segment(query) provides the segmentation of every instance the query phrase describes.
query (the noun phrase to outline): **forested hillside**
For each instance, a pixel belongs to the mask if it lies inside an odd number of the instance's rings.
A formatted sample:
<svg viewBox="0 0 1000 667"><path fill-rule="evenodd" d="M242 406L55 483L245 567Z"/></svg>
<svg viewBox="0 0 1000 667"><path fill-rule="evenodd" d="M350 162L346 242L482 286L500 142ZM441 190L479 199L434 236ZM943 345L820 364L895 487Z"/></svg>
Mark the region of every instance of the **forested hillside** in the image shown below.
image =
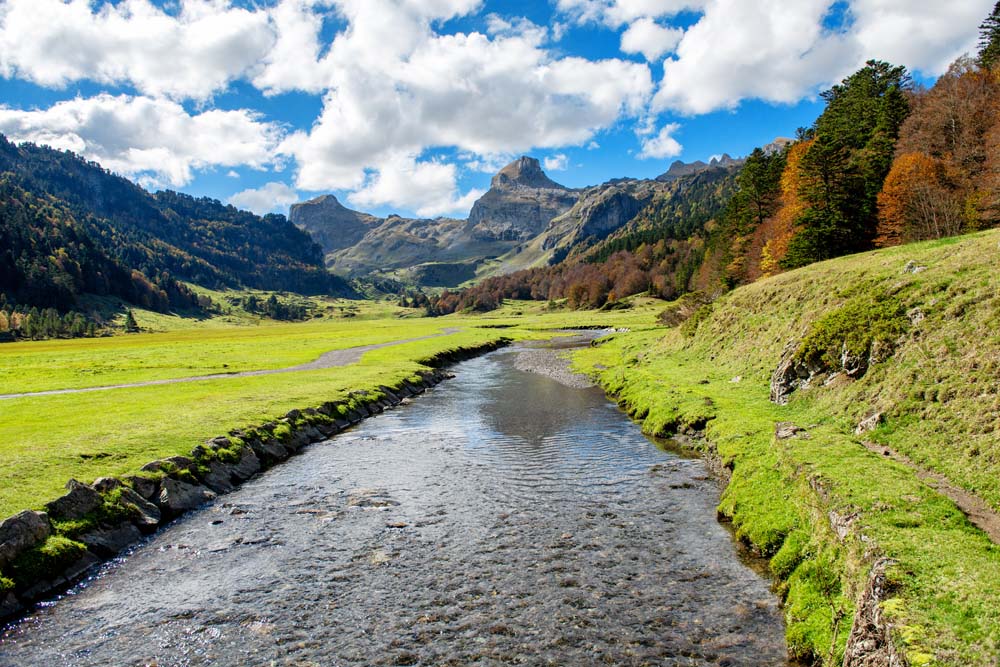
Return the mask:
<svg viewBox="0 0 1000 667"><path fill-rule="evenodd" d="M26 333L21 326L32 310L52 309L60 317L74 323L79 317L71 312L84 294L108 295L151 310L163 311L204 306L184 282L215 288L237 287L292 291L308 294L348 294L350 290L344 281L325 272L321 251L311 238L279 215L258 216L207 198L199 199L169 191L150 194L135 184L69 152L27 144L17 146L0 137L0 307L6 312L0 328ZM51 334L72 333L65 327L49 328Z"/></svg>

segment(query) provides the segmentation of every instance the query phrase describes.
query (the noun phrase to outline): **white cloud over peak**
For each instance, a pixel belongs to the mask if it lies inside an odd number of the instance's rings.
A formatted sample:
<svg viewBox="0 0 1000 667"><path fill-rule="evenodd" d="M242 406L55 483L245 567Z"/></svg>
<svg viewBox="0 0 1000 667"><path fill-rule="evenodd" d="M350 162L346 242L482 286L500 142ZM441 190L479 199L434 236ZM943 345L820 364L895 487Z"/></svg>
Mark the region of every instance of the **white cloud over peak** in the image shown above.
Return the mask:
<svg viewBox="0 0 1000 667"><path fill-rule="evenodd" d="M556 57L546 49L547 31L522 22L516 26L506 19L493 19L491 35L479 33L436 34L429 14L391 10L399 3L392 0L366 0L362 3L341 3L350 26L335 38L326 57L314 64L331 74L322 113L312 128L291 134L280 150L294 157L298 166L296 186L304 190L357 189L353 202L369 205L389 204L413 208L426 214L456 211L469 197L455 194L456 171L442 164L402 160L399 156L416 156L433 147L452 147L471 157L466 163L491 163L495 156L586 143L599 131L625 117L643 112L654 89L648 66L619 59L592 61L576 57ZM395 176L403 173L429 180L434 186L408 188ZM366 175L373 170L379 174L373 181ZM364 61L364 69L352 65Z"/></svg>
<svg viewBox="0 0 1000 667"><path fill-rule="evenodd" d="M247 166L261 169L275 164L274 152L280 136L277 127L260 119L255 112L244 110L227 111L211 110L190 116L179 103L163 99L102 94L88 99L78 98L57 103L48 109L24 111L0 105L0 131L14 141L28 141L74 151L115 172L135 178L148 187L183 186L191 181L195 170L216 167Z"/></svg>
<svg viewBox="0 0 1000 667"><path fill-rule="evenodd" d="M543 162L544 169L548 171L565 171L568 167L568 157L564 154L559 153L545 158Z"/></svg>
<svg viewBox="0 0 1000 667"><path fill-rule="evenodd" d="M683 147L672 135L680 129L680 124L671 123L662 127L658 133L648 135L641 139L641 153L637 156L641 159L664 159L678 156L682 153Z"/></svg>
<svg viewBox="0 0 1000 667"><path fill-rule="evenodd" d="M456 186L456 165L433 161L419 162L411 155L397 155L386 160L362 188L349 195L348 199L354 205L365 207L386 205L416 209L416 215L423 217L435 217L448 214L467 215L473 204L484 192L479 190L472 190L460 196ZM414 202L420 202L419 206L414 206Z"/></svg>
<svg viewBox="0 0 1000 667"><path fill-rule="evenodd" d="M290 205L300 201L298 193L286 183L278 182L268 182L260 188L244 190L235 194L229 199L229 203L238 208L248 210L258 215L264 215L268 213L286 213Z"/></svg>

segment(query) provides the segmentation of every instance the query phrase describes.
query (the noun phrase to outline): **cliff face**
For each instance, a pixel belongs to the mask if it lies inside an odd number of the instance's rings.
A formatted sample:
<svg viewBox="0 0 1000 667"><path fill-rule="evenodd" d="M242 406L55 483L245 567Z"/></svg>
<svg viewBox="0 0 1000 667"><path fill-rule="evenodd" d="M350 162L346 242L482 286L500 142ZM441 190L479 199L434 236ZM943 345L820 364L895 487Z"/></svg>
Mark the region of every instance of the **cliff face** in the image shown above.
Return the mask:
<svg viewBox="0 0 1000 667"><path fill-rule="evenodd" d="M426 219L414 219L390 216L374 226L354 244L327 255L327 264L334 272L344 275L358 275L383 270L406 268L432 261L443 261L467 258L469 254L475 255L475 249L466 247L465 240L466 221L448 218Z"/></svg>
<svg viewBox="0 0 1000 667"><path fill-rule="evenodd" d="M324 195L308 201L292 205L289 216L291 222L311 235L327 254L356 245L364 237L366 233L383 222L380 218L346 208L332 195Z"/></svg>
<svg viewBox="0 0 1000 667"><path fill-rule="evenodd" d="M579 193L556 183L545 175L537 159L522 157L505 167L492 178L490 190L474 204L469 217L472 235L478 240L509 241L523 241L533 238L544 230L552 219L565 212L576 203Z"/></svg>

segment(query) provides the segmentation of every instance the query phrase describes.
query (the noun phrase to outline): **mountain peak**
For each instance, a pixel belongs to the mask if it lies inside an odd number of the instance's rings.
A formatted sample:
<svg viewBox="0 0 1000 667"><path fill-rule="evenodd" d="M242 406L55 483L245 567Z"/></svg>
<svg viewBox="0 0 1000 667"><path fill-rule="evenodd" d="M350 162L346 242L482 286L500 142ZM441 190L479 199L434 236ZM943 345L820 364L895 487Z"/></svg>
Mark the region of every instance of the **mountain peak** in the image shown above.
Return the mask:
<svg viewBox="0 0 1000 667"><path fill-rule="evenodd" d="M538 159L526 156L522 156L500 170L491 181L491 187L495 189L507 189L519 187L541 189L556 189L565 190L565 187L549 179L542 169Z"/></svg>

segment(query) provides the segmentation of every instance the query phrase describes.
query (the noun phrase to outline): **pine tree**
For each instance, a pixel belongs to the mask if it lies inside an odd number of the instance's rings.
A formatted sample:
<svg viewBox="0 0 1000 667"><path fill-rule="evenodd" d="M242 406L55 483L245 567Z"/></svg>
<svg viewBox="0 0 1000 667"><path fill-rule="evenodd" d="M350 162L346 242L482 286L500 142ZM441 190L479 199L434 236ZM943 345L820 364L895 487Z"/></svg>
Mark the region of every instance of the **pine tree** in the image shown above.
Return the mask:
<svg viewBox="0 0 1000 667"><path fill-rule="evenodd" d="M978 59L979 64L985 69L991 69L1000 63L1000 2L997 2L990 16L986 18L979 28L981 37L979 45L980 49Z"/></svg>
<svg viewBox="0 0 1000 667"><path fill-rule="evenodd" d="M131 309L128 309L126 313L125 321L124 325L127 332L137 332L139 329L138 325L134 317L134 315Z"/></svg>

